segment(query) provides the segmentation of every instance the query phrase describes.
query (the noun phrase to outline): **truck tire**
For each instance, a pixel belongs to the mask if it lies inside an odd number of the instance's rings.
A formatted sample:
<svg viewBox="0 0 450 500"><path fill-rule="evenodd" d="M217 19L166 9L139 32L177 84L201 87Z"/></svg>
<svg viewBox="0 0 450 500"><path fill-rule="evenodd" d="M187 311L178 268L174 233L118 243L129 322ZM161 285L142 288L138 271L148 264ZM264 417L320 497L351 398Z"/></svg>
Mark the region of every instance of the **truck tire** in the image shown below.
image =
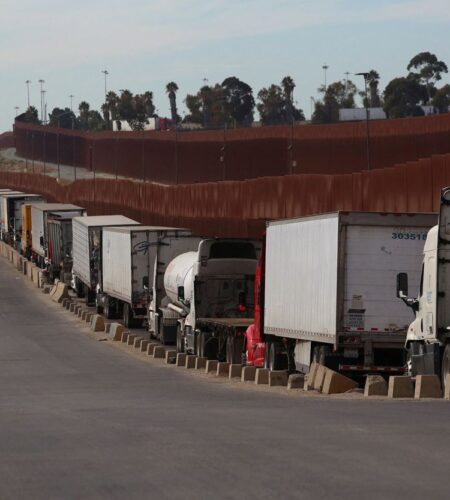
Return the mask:
<svg viewBox="0 0 450 500"><path fill-rule="evenodd" d="M217 359L218 353L218 340L214 337L207 335L206 332L200 332L197 340L198 350L198 356L206 358L210 360Z"/></svg>
<svg viewBox="0 0 450 500"><path fill-rule="evenodd" d="M176 340L176 348L178 353L183 353L185 352L184 339L182 335L182 331L181 326L179 323L177 327Z"/></svg>
<svg viewBox="0 0 450 500"><path fill-rule="evenodd" d="M277 342L270 343L270 347L268 355L268 367L270 371L283 370L287 369L287 356L283 347Z"/></svg>
<svg viewBox="0 0 450 500"><path fill-rule="evenodd" d="M238 337L230 336L227 338L226 349L226 362L233 364L242 364L243 342L243 337Z"/></svg>
<svg viewBox="0 0 450 500"><path fill-rule="evenodd" d="M125 303L123 309L123 316L124 326L127 328L134 328L135 325L132 311L128 303Z"/></svg>
<svg viewBox="0 0 450 500"><path fill-rule="evenodd" d="M116 315L115 314L114 308L111 307L111 305L109 297L106 300L106 302L104 308L104 317L107 319L114 319Z"/></svg>
<svg viewBox="0 0 450 500"><path fill-rule="evenodd" d="M441 371L441 380L442 388L445 392L446 386L447 376L450 375L450 344L447 344L445 347L442 358Z"/></svg>

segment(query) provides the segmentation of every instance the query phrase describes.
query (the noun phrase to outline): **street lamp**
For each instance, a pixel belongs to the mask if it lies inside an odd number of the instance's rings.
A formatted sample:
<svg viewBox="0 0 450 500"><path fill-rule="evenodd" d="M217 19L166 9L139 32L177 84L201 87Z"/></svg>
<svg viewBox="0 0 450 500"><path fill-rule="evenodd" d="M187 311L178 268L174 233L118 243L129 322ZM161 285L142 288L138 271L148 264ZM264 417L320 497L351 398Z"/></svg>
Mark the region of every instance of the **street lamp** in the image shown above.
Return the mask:
<svg viewBox="0 0 450 500"><path fill-rule="evenodd" d="M16 106L14 107L15 111L15 117L19 116L18 115L19 106Z"/></svg>
<svg viewBox="0 0 450 500"><path fill-rule="evenodd" d="M101 71L104 75L104 88L105 98L106 100L107 90L107 77L109 74L109 72L105 69Z"/></svg>
<svg viewBox="0 0 450 500"><path fill-rule="evenodd" d="M324 88L326 92L327 86L327 69L330 67L326 64L325 63L322 67L322 68L324 71Z"/></svg>
<svg viewBox="0 0 450 500"><path fill-rule="evenodd" d="M45 82L45 80L41 79L38 80L38 81L40 84L40 97L41 103L40 107L41 117L41 121L43 121L43 85Z"/></svg>
<svg viewBox="0 0 450 500"><path fill-rule="evenodd" d="M368 82L369 72L361 72L354 75L359 76L363 76L365 85L365 94L366 98L365 102L366 114L366 145L367 165L367 169L371 171L371 163L370 144L370 140L369 117L369 111L368 88L367 84Z"/></svg>
<svg viewBox="0 0 450 500"><path fill-rule="evenodd" d="M27 87L27 94L28 110L30 106L30 86L31 80L27 79L25 83L26 83Z"/></svg>
<svg viewBox="0 0 450 500"><path fill-rule="evenodd" d="M46 90L42 90L43 111L43 124L46 125L47 121L47 105L46 101L45 96L47 92Z"/></svg>
<svg viewBox="0 0 450 500"><path fill-rule="evenodd" d="M70 101L70 108L72 112L73 110L73 101L74 95L70 94L72 95L69 95Z"/></svg>

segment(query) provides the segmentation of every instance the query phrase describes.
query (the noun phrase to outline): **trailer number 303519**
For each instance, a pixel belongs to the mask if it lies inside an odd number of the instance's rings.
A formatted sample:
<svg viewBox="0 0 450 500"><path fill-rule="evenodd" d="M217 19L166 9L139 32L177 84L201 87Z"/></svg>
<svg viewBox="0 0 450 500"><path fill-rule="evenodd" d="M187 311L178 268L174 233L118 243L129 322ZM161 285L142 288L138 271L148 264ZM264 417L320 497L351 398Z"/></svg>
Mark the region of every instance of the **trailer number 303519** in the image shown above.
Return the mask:
<svg viewBox="0 0 450 500"><path fill-rule="evenodd" d="M427 234L425 233L403 232L393 232L392 235L392 239L396 239L415 240L426 240Z"/></svg>

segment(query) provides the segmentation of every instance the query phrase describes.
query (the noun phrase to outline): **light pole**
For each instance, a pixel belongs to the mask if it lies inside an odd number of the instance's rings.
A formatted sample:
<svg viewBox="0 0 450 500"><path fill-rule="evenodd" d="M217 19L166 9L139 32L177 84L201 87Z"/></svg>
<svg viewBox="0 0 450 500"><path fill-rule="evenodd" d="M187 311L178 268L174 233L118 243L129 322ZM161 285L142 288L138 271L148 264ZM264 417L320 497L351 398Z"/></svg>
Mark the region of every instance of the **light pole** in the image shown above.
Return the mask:
<svg viewBox="0 0 450 500"><path fill-rule="evenodd" d="M310 96L310 119L312 120L314 105L315 105L315 101L313 96Z"/></svg>
<svg viewBox="0 0 450 500"><path fill-rule="evenodd" d="M40 94L41 104L40 108L41 118L41 122L43 122L43 85L45 82L45 80L41 79L38 80L38 81L40 85Z"/></svg>
<svg viewBox="0 0 450 500"><path fill-rule="evenodd" d="M366 145L367 165L367 169L371 171L371 163L370 140L369 117L369 112L368 89L367 84L369 73L367 72L362 72L354 74L355 75L364 77L365 89L365 94L366 98L365 102L366 114Z"/></svg>
<svg viewBox="0 0 450 500"><path fill-rule="evenodd" d="M19 116L18 115L19 106L16 106L14 107L15 111L15 117Z"/></svg>
<svg viewBox="0 0 450 500"><path fill-rule="evenodd" d="M25 83L26 83L27 87L27 101L28 105L27 109L29 109L30 105L30 86L31 80L27 79Z"/></svg>
<svg viewBox="0 0 450 500"><path fill-rule="evenodd" d="M70 101L70 108L72 112L73 110L73 101L74 95L70 94L72 95L69 95Z"/></svg>
<svg viewBox="0 0 450 500"><path fill-rule="evenodd" d="M346 71L348 72L343 73L346 75L346 90L348 89L349 77L350 72Z"/></svg>
<svg viewBox="0 0 450 500"><path fill-rule="evenodd" d="M106 101L107 89L107 76L109 75L109 71L108 73L107 69L105 69L101 71L104 75L104 87L105 99Z"/></svg>
<svg viewBox="0 0 450 500"><path fill-rule="evenodd" d="M325 63L322 67L322 68L324 72L324 87L326 93L327 85L327 69L330 67L326 64Z"/></svg>
<svg viewBox="0 0 450 500"><path fill-rule="evenodd" d="M45 96L47 92L46 90L42 90L43 111L43 124L46 125L47 121L47 105L46 101Z"/></svg>

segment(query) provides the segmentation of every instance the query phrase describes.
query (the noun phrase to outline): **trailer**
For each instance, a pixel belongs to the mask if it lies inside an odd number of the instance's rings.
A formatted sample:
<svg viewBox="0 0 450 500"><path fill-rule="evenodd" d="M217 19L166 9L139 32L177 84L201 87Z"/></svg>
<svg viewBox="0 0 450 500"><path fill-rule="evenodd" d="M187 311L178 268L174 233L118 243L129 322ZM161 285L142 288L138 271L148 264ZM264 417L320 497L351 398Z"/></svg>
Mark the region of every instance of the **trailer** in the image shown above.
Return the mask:
<svg viewBox="0 0 450 500"><path fill-rule="evenodd" d="M200 241L197 249L177 256L168 265L164 276L165 306L160 308L164 321L171 321L172 327L176 328L176 340L178 352L194 353L201 357L212 359L226 360L233 363L241 362L245 331L253 319L254 298L253 294L255 270L262 243L253 240L233 239L205 239Z"/></svg>
<svg viewBox="0 0 450 500"><path fill-rule="evenodd" d="M79 297L85 297L87 304L95 304L97 291L102 289L102 232L105 227L120 226L136 226L140 223L121 215L108 215L104 216L96 216L74 217L72 221L73 245L72 286ZM98 304L99 312L103 309Z"/></svg>
<svg viewBox="0 0 450 500"><path fill-rule="evenodd" d="M312 360L343 372L373 373L403 372L405 364L403 348L411 314L394 298L397 272L407 272L414 287L419 285L422 249L427 232L437 221L436 214L400 214L340 212L317 216L271 222L267 224L265 255L260 286L256 292L261 296L261 316L256 323L260 331L253 327L247 336L247 358L251 357L251 350L260 351L263 342L264 364L271 369L296 369L306 373Z"/></svg>
<svg viewBox="0 0 450 500"><path fill-rule="evenodd" d="M46 200L41 195L10 192L8 193L0 193L0 229L2 240L12 245L16 244L20 249L22 234L22 206L28 203L44 203Z"/></svg>
<svg viewBox="0 0 450 500"><path fill-rule="evenodd" d="M85 214L85 209L76 205L57 203L34 203L30 205L31 217L31 258L36 261L37 265L42 268L45 267L48 256L48 220L79 216Z"/></svg>
<svg viewBox="0 0 450 500"><path fill-rule="evenodd" d="M180 247L192 236L188 229L154 226L107 227L103 231L102 252L103 256L102 261L102 286L97 293L97 304L108 319L122 317L126 327L140 327L148 318L148 312L152 290L151 284L154 277L155 263L162 260L161 251L162 247Z"/></svg>
<svg viewBox="0 0 450 500"><path fill-rule="evenodd" d="M47 250L47 264L50 280L59 279L70 285L72 274L72 246L73 242L72 237L72 218L71 214L65 214L60 218L55 218L47 220L48 249Z"/></svg>

